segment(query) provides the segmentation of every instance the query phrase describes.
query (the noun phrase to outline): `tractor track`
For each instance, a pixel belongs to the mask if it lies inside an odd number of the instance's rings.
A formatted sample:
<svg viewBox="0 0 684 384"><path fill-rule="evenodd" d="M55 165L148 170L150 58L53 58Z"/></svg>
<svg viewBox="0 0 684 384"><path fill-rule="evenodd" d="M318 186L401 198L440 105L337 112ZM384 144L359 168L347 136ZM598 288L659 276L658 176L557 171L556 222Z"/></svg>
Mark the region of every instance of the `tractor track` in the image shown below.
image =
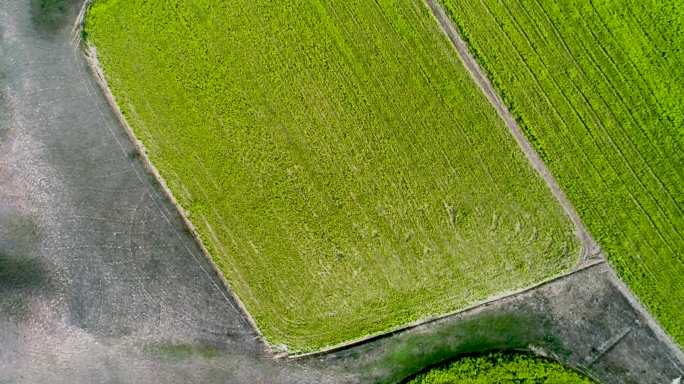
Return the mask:
<svg viewBox="0 0 684 384"><path fill-rule="evenodd" d="M442 30L448 37L462 62L479 88L486 97L502 119L529 161L531 165L543 179L575 227L577 235L583 245L583 260L594 258L606 259L598 244L591 235L579 216L574 207L525 135L514 117L510 112L488 78L486 74L470 51L466 42L461 36L453 22L446 13L439 0L425 0L433 15L439 24ZM636 310L641 313L660 340L668 345L681 364L684 364L684 354L673 340L647 311L644 306L614 272L610 277L616 286Z"/></svg>

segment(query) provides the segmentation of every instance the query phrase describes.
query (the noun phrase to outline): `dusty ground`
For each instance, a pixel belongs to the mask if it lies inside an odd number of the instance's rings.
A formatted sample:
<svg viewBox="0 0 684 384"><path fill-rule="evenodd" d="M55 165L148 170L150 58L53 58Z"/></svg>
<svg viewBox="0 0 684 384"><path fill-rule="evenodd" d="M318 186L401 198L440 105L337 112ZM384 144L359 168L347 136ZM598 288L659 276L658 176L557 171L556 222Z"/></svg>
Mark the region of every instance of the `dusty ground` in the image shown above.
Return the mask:
<svg viewBox="0 0 684 384"><path fill-rule="evenodd" d="M344 383L396 381L417 370L460 353L493 348L539 348L610 383L664 383L684 373L684 364L672 349L660 341L614 285L609 271L602 264L519 296L343 351L300 360L273 360L232 301L153 178L146 174L136 153L98 89L79 50L71 43L70 27L81 2L69 1L64 12L42 17L31 0L0 0L0 383Z"/></svg>

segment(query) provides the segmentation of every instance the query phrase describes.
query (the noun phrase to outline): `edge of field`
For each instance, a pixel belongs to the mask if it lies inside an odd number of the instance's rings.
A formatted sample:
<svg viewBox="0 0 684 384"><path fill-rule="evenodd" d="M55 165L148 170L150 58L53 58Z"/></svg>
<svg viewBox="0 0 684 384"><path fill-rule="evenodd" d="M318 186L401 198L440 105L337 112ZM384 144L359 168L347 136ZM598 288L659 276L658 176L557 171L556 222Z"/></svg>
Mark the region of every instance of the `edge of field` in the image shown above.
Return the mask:
<svg viewBox="0 0 684 384"><path fill-rule="evenodd" d="M123 114L107 81L105 72L98 59L96 46L83 37L85 22L91 6L97 0L85 0L72 29L72 42L76 45L81 45L87 63L113 112L137 151L147 172L157 180L163 193L175 207L186 228L200 248L213 270L258 336L266 348L266 352L275 358L286 358L295 359L320 355L353 347L370 341L389 336L465 312L489 305L493 302L521 294L601 263L606 262L603 257L596 258L594 249L587 246L586 232L579 228L565 206L561 205L575 227L575 233L580 245L576 263L572 268L522 288L503 291L459 309L439 315L428 316L417 320L339 343L322 347L315 350L303 353L284 351L268 341L244 304L234 291L230 283L217 266L193 223L191 222L185 209L180 205L158 170L148 157L146 147L139 139ZM533 167L545 181L545 176L523 148L523 152ZM430 0L423 0L423 4L430 9Z"/></svg>
<svg viewBox="0 0 684 384"><path fill-rule="evenodd" d="M84 55L89 66L110 107L138 152L145 168L158 182L164 194L177 210L184 224L200 248L205 258L209 261L214 272L227 289L231 297L239 307L245 317L256 332L270 354L277 358L287 357L293 359L319 355L352 347L373 340L391 335L481 307L484 307L496 301L521 294L606 261L602 258L596 259L587 258L586 248L581 247L577 257L577 262L572 269L549 277L536 283L519 289L503 291L495 295L450 312L435 316L430 316L408 323L353 339L344 342L323 347L311 352L290 354L286 352L276 352L263 334L244 304L233 290L230 283L217 266L203 242L196 228L189 218L186 211L178 202L157 169L148 157L145 146L137 137L119 107L114 96L109 87L106 77L97 57L96 47L85 40L84 45ZM78 36L74 41L79 41ZM87 1L92 4L92 0Z"/></svg>
<svg viewBox="0 0 684 384"><path fill-rule="evenodd" d="M238 306L243 315L258 335L266 347L268 353L273 354L271 344L267 342L256 322L240 299L234 292L229 282L219 269L202 241L196 228L189 219L187 213L178 202L159 172L147 155L146 148L137 137L117 104L116 99L108 85L106 77L97 57L96 48L88 42L80 40L80 31L83 25L83 21L93 0L87 0L75 26L75 42L83 43L84 55L89 67L92 72L97 83L101 89L110 107L136 149L147 172L154 176L159 185L162 192L166 196L176 209L184 224L201 250L203 255L209 262L214 272L227 289L231 298Z"/></svg>
<svg viewBox="0 0 684 384"><path fill-rule="evenodd" d="M287 357L291 359L297 359L322 355L329 353L343 350L375 340L387 337L425 325L432 323L465 313L484 308L498 301L527 293L538 288L562 279L600 264L606 263L605 259L595 259L591 260L582 260L574 267L570 270L550 277L534 284L526 287L515 290L504 291L496 295L474 303L460 309L443 314L424 318L392 328L371 334L327 347L311 352L288 355Z"/></svg>

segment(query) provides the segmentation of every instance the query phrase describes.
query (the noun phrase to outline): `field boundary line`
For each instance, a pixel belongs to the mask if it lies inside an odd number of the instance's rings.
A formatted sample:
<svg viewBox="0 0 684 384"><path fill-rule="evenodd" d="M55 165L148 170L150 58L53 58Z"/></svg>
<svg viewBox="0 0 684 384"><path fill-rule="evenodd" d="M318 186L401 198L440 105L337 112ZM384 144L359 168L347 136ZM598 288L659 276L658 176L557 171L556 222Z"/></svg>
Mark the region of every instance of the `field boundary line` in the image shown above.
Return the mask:
<svg viewBox="0 0 684 384"><path fill-rule="evenodd" d="M136 151L140 154L140 158L146 171L153 176L158 183L163 194L172 204L180 216L183 223L213 270L214 274L221 282L228 293L229 297L224 296L230 304L236 303L242 316L247 321L263 343L268 354L273 355L272 347L266 340L253 317L249 313L245 305L235 293L230 284L214 262L208 250L202 241L195 227L188 218L187 213L178 202L159 172L149 159L143 143L135 136L134 132L117 104L116 99L109 87L104 72L97 57L96 48L87 42L83 42L84 57L94 76L96 82L102 91L112 111L128 136ZM194 252L188 251L194 256ZM211 280L211 276L206 276ZM84 26L81 22L80 27ZM201 264L200 268L204 270Z"/></svg>
<svg viewBox="0 0 684 384"><path fill-rule="evenodd" d="M515 119L503 102L477 61L470 52L467 44L438 0L424 0L444 33L450 40L460 59L473 79L495 109L511 132L533 167L542 177L576 228L576 232L584 247L584 253L578 267L567 275L600 263L606 263L610 281L621 293L631 306L646 322L648 327L654 334L657 339L669 346L674 358L684 365L684 353L648 311L646 307L621 279L607 261L599 246L588 231L575 209L559 186L555 179L528 140ZM532 289L542 284L528 288Z"/></svg>
<svg viewBox="0 0 684 384"><path fill-rule="evenodd" d="M288 355L287 357L291 359L301 359L313 357L344 350L376 340L386 338L426 325L449 319L451 317L456 317L481 310L493 304L503 301L513 299L543 286L568 278L577 273L602 265L607 265L606 260L602 258L590 260L582 261L574 268L568 272L553 276L529 286L515 290L505 291L496 295L474 303L463 308L444 314L420 319L410 323L404 324L388 330L374 333L352 340L308 353Z"/></svg>
<svg viewBox="0 0 684 384"><path fill-rule="evenodd" d="M657 339L670 347L674 359L684 366L684 353L670 336L664 330L646 308L644 304L632 292L626 284L618 275L616 271L611 266L605 273L609 273L609 281L621 292L623 296L634 310L643 317L648 327L654 334ZM681 370L680 368L680 373L684 374Z"/></svg>
<svg viewBox="0 0 684 384"><path fill-rule="evenodd" d="M633 331L633 326L625 328L619 333L606 340L597 347L597 351L594 355L590 355L586 361L586 366L590 367L595 364L600 360L608 353L618 345L627 335Z"/></svg>
<svg viewBox="0 0 684 384"><path fill-rule="evenodd" d="M85 0L82 5L72 27L71 36L71 41L76 47L81 42L81 38L83 29L85 22L85 18L93 1L94 0Z"/></svg>
<svg viewBox="0 0 684 384"><path fill-rule="evenodd" d="M598 245L588 231L575 209L527 138L515 119L495 90L489 79L470 52L466 42L461 36L441 5L435 0L424 0L440 26L443 33L448 37L460 60L477 85L504 122L528 160L533 169L540 175L574 226L576 235L582 244L582 252L581 259L585 260L597 256L603 258Z"/></svg>

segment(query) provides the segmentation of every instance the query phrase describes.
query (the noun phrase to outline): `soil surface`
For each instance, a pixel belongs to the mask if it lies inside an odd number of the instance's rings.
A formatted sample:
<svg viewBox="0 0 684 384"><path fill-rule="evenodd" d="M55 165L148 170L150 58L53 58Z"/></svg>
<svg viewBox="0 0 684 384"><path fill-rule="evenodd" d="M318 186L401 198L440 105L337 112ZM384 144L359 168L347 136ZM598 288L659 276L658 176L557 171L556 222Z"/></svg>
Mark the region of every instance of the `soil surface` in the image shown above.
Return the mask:
<svg viewBox="0 0 684 384"><path fill-rule="evenodd" d="M154 178L147 173L134 147L108 105L70 32L81 2L73 0L48 8L51 14L44 16L34 0L0 0L0 383L350 383L397 382L423 368L466 352L507 348L530 349L552 355L609 383L664 383L684 374L684 363L671 347L657 338L651 326L620 292L610 270L602 263L531 291L456 315L343 350L296 360L273 358L215 273Z"/></svg>

